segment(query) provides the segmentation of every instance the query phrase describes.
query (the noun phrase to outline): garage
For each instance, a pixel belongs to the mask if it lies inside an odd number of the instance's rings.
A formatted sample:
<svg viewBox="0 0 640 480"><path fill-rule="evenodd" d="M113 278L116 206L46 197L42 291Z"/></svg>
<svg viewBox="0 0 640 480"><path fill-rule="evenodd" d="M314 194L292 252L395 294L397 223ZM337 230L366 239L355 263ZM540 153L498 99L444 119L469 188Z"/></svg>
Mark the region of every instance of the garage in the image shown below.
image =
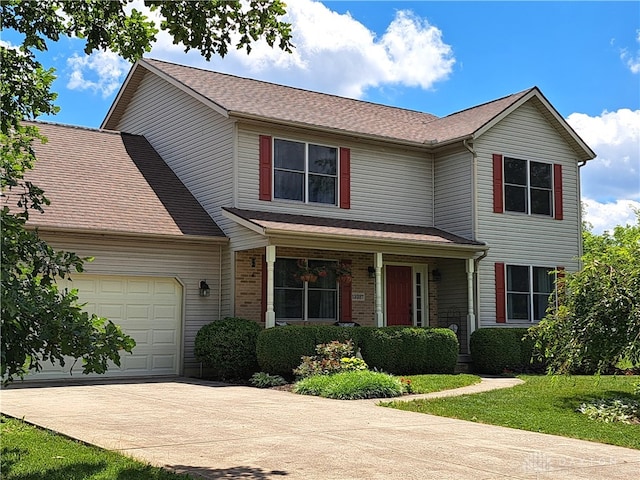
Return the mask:
<svg viewBox="0 0 640 480"><path fill-rule="evenodd" d="M123 353L120 367L113 365L102 377L123 377L176 375L180 372L182 309L182 286L174 278L75 274L72 282L63 282L60 287L78 289L78 296L86 311L108 319L121 326L124 331L136 341L136 346L131 354ZM76 364L70 377L69 370L73 363L72 359L63 366L48 364L37 374L29 375L29 379L37 380L83 378L81 364Z"/></svg>

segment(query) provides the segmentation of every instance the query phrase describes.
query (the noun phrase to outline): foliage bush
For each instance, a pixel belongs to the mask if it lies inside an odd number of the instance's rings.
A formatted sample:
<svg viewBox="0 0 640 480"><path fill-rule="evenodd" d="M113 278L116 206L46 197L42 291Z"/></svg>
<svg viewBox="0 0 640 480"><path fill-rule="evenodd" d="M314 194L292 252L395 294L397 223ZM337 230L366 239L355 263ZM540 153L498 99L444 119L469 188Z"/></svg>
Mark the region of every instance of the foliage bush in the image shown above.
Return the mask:
<svg viewBox="0 0 640 480"><path fill-rule="evenodd" d="M613 398L611 399L604 399L588 403L582 403L578 409L579 412L587 415L590 419L602 421L606 423L619 422L629 424L640 424L640 402L629 398Z"/></svg>
<svg viewBox="0 0 640 480"><path fill-rule="evenodd" d="M344 371L367 370L367 364L361 359L354 357L354 348L352 340L347 340L343 343L336 340L326 344L320 344L316 346L317 355L313 356L305 356L301 357L302 363L292 372L298 377L304 378L315 375L326 375Z"/></svg>
<svg viewBox="0 0 640 480"><path fill-rule="evenodd" d="M284 385L288 382L281 376L277 375L271 375L265 372L257 372L252 375L250 379L250 383L254 386L258 388L267 388Z"/></svg>
<svg viewBox="0 0 640 480"><path fill-rule="evenodd" d="M497 328L482 328L473 332L470 338L470 351L472 358L474 370L478 373L493 374L503 374L505 370L517 372L540 370L540 365L531 363L532 357L533 341L527 337L528 330L524 328Z"/></svg>
<svg viewBox="0 0 640 480"><path fill-rule="evenodd" d="M301 380L294 385L293 392L299 394L321 396L321 397L347 400L373 398L388 398L403 395L403 385L399 378L387 374L365 370L366 371L350 371L327 375L315 375Z"/></svg>
<svg viewBox="0 0 640 480"><path fill-rule="evenodd" d="M606 232L597 236L587 229L583 230L584 252L582 259L583 269L575 273L567 273L562 286L551 300L548 314L531 332L536 344L536 353L548 362L548 371L555 373L587 373L615 371L616 364L624 359L640 369L640 209L637 209L635 225L616 226L613 233Z"/></svg>
<svg viewBox="0 0 640 480"><path fill-rule="evenodd" d="M222 320L215 321L204 326L198 331L195 341L195 356L206 367L211 370L212 376L219 379L234 379L247 378L258 369L256 354L256 344L258 336L262 329L256 322L240 318L228 317Z"/></svg>
<svg viewBox="0 0 640 480"><path fill-rule="evenodd" d="M362 356L371 368L375 368L393 374L404 375L434 373L453 373L457 362L459 347L456 335L448 329L426 328L388 327L368 329L368 334L362 337Z"/></svg>
<svg viewBox="0 0 640 480"><path fill-rule="evenodd" d="M294 369L300 364L301 357L314 355L316 344L323 342L316 342L315 327L283 326L262 330L258 336L256 347L257 359L260 369L271 374L281 375L287 378L292 378Z"/></svg>
<svg viewBox="0 0 640 480"><path fill-rule="evenodd" d="M456 336L449 329L426 328L386 327L381 328L369 327L358 327L350 328L334 326L285 326L263 330L258 337L257 348L257 356L260 369L266 372L291 377L293 370L299 365L301 356L313 356L317 344L352 339L355 353L360 350L363 358L369 367L395 374L406 375L414 373L452 373L456 366L459 345Z"/></svg>

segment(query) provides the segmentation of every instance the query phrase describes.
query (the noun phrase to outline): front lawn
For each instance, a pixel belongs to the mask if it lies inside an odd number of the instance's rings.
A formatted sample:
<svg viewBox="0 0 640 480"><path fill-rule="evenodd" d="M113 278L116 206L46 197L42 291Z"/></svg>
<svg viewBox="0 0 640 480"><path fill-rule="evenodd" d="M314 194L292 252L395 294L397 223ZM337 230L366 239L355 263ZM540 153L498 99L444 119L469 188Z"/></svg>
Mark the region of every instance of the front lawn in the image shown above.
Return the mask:
<svg viewBox="0 0 640 480"><path fill-rule="evenodd" d="M466 374L453 375L443 374L431 374L407 376L400 377L367 370L347 371L326 375L313 375L299 381L293 386L292 391L300 394L321 396L328 398L348 400L371 398L382 398L397 397L407 393L415 394L428 393L457 388L481 382L480 377Z"/></svg>
<svg viewBox="0 0 640 480"><path fill-rule="evenodd" d="M470 395L440 399L428 399L386 402L382 405L398 409L462 419L471 421L588 440L631 448L640 449L640 426L618 423L607 423L591 419L576 410L582 403L612 397L633 398L633 384L639 381L638 376L543 376L523 375L524 384L511 388Z"/></svg>
<svg viewBox="0 0 640 480"><path fill-rule="evenodd" d="M4 480L33 480L37 479L60 480L190 480L192 476L176 474L97 447L85 445L49 431L43 430L12 418L0 417L0 432L2 439L1 461L0 470Z"/></svg>

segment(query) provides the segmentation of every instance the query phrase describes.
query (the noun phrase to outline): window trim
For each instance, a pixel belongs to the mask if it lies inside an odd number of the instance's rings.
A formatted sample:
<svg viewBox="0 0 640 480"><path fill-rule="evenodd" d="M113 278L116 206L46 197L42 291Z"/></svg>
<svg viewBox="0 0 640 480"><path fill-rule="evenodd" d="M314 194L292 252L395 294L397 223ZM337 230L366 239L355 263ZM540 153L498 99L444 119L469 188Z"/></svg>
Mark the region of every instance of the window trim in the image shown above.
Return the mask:
<svg viewBox="0 0 640 480"><path fill-rule="evenodd" d="M556 164L552 162L536 160L531 158L525 159L519 157L506 154L502 154L501 163L502 173L501 171L502 212L511 214L556 218L556 202L557 198L556 187L556 177L557 171ZM548 188L550 200L550 214L536 213L532 213L531 208L532 203L531 198L532 188L538 190L548 190L537 187L532 187L531 182L531 162L549 166L551 179L550 187ZM507 183L505 167L507 159L526 162L526 185ZM507 197L506 186L514 186L526 189L526 212L515 211L506 209Z"/></svg>
<svg viewBox="0 0 640 480"><path fill-rule="evenodd" d="M310 205L316 205L334 207L339 207L341 200L341 150L340 146L319 143L284 137L274 136L271 139L271 150L272 154L271 167L271 195L273 201ZM304 172L304 200L298 200L282 198L276 196L275 179L276 168L275 161L275 144L276 140L286 141L305 145ZM309 171L309 146L311 145L334 149L336 153L336 175L317 174ZM309 200L309 179L310 175L314 175L326 177L331 177L335 179L335 195L333 203L314 202ZM290 171L281 168L277 170Z"/></svg>
<svg viewBox="0 0 640 480"><path fill-rule="evenodd" d="M538 268L548 270L549 274L553 273L553 278L552 282L553 288L549 295L552 295L557 290L558 273L559 267L554 267L528 264L504 263L504 299L505 317L506 323L519 324L531 324L539 322L540 320L534 318L534 300L536 295L540 295L541 292L534 292L534 269ZM527 320L519 319L514 319L509 317L509 294L525 294L522 292L509 290L509 267L526 267L528 270L528 287L529 291L527 292L529 308Z"/></svg>

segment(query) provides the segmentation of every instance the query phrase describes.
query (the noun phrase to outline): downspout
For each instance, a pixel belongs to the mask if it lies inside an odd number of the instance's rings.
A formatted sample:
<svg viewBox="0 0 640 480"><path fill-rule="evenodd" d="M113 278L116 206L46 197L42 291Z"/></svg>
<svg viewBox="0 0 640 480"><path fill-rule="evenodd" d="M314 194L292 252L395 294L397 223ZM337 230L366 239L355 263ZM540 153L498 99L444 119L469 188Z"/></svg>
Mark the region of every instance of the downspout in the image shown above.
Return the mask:
<svg viewBox="0 0 640 480"><path fill-rule="evenodd" d="M218 258L219 268L218 294L218 319L221 319L222 301L222 262L222 245L219 245L219 254Z"/></svg>
<svg viewBox="0 0 640 480"><path fill-rule="evenodd" d="M469 138L463 140L463 145L472 155L472 201L473 205L472 210L472 238L477 241L478 227L478 213L477 182L477 154L473 146L473 137L471 137L471 146L469 143ZM480 322L479 282L479 262L487 256L488 252L486 249L481 255L473 260L473 271L475 278L473 284L473 293L475 300L474 302L476 313L473 317L473 325L470 325L470 332L467 339L468 345L468 349L471 333L479 328Z"/></svg>
<svg viewBox="0 0 640 480"><path fill-rule="evenodd" d="M432 183L431 187L432 197L432 222L431 224L434 228L436 225L436 202L435 179L435 155L430 153L431 159L431 167Z"/></svg>
<svg viewBox="0 0 640 480"><path fill-rule="evenodd" d="M472 204L473 202L472 214L473 218L472 219L472 238L477 241L478 223L478 212L477 207L478 203L477 194L477 154L473 147L469 145L468 139L464 139L462 143L465 148L472 154Z"/></svg>

